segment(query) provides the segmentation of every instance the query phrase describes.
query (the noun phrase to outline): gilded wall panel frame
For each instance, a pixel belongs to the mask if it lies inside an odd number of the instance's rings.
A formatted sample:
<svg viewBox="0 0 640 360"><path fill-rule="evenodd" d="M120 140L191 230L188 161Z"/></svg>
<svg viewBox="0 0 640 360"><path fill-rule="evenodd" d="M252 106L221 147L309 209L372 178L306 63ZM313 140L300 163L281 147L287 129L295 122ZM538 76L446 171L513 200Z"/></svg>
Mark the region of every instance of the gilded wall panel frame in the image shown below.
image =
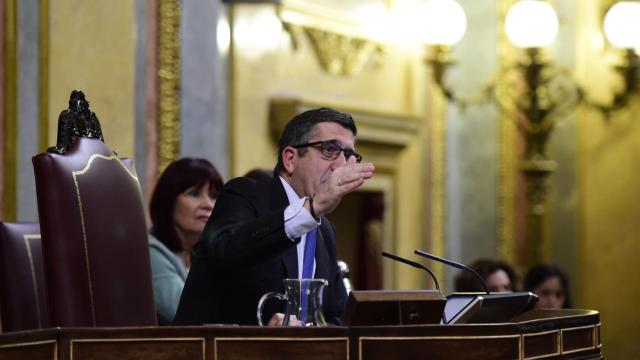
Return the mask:
<svg viewBox="0 0 640 360"><path fill-rule="evenodd" d="M2 27L3 34L2 38L4 43L3 50L3 56L2 83L3 87L2 102L3 119L2 128L2 181L0 185L0 194L2 198L2 210L0 217L4 220L12 221L16 219L17 209L17 105L17 35L17 0L7 0L2 3L3 20Z"/></svg>
<svg viewBox="0 0 640 360"><path fill-rule="evenodd" d="M517 172L518 152L516 148L518 136L516 124L510 117L514 113L505 108L498 116L499 127L498 192L498 247L497 252L499 257L519 266L519 261L517 245L517 203L518 181ZM499 30L498 35L498 57L499 65L498 74L506 74L506 70L515 60L513 49L507 37L504 24L507 12L515 2L514 0L500 0L497 5ZM499 75L496 83L501 84L507 83ZM497 93L507 93L506 89ZM503 101L499 102L508 103Z"/></svg>
<svg viewBox="0 0 640 360"><path fill-rule="evenodd" d="M341 104L333 104L329 102L295 98L277 98L271 100L269 119L272 135L276 140L288 121L294 116L304 111L322 106L328 106L348 113L356 119L358 128L357 143L358 152L368 161L374 163L376 167L376 175L364 184L358 191L380 192L384 195L385 209L382 227L382 250L395 253L402 251L401 231L400 227L401 223L399 218L401 191L398 177L402 171L400 163L401 154L415 141L424 128L424 123L418 118L412 115L405 114L378 112L367 109ZM384 262L382 266L383 272L383 288L396 288L402 285L402 274L407 268L401 265L403 271L397 271L395 262Z"/></svg>
<svg viewBox="0 0 640 360"><path fill-rule="evenodd" d="M181 13L179 0L164 0L158 2L158 69L157 73L158 79L158 101L159 105L158 112L158 173L162 172L171 162L178 159L180 155L180 65L180 19Z"/></svg>
<svg viewBox="0 0 640 360"><path fill-rule="evenodd" d="M38 139L39 149L42 153L48 148L49 130L48 112L49 104L49 32L50 0L40 0L39 25L39 73L39 110L39 131Z"/></svg>
<svg viewBox="0 0 640 360"><path fill-rule="evenodd" d="M447 204L446 147L447 121L445 113L447 104L445 98L441 96L432 96L432 113L428 137L428 155L427 166L429 167L428 182L428 212L427 219L429 226L428 232L431 243L431 252L445 256L447 233L446 229L447 217ZM441 263L433 264L434 271L437 277L444 278L444 267Z"/></svg>

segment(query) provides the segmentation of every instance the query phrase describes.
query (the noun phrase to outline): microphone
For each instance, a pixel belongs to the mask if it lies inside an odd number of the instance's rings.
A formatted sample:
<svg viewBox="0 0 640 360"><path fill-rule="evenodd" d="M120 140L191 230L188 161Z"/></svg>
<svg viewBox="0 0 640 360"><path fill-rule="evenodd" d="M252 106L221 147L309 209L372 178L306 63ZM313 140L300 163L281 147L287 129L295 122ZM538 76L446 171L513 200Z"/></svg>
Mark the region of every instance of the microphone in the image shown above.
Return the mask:
<svg viewBox="0 0 640 360"><path fill-rule="evenodd" d="M353 288L350 281L350 269L348 265L345 261L338 259L337 262L339 270L343 277L343 283L348 296L350 294Z"/></svg>
<svg viewBox="0 0 640 360"><path fill-rule="evenodd" d="M443 263L461 270L469 271L479 280L487 294L491 294L484 280L476 271L469 267L460 263L450 260L439 257L420 250L416 250L413 252L417 255L422 256L429 259Z"/></svg>
<svg viewBox="0 0 640 360"><path fill-rule="evenodd" d="M439 292L440 290L439 284L435 276L431 270L427 267L424 265L417 262L406 259L399 256L382 251L382 256L386 257L391 259L411 266L417 268L425 270L429 273L433 280L436 288Z"/></svg>

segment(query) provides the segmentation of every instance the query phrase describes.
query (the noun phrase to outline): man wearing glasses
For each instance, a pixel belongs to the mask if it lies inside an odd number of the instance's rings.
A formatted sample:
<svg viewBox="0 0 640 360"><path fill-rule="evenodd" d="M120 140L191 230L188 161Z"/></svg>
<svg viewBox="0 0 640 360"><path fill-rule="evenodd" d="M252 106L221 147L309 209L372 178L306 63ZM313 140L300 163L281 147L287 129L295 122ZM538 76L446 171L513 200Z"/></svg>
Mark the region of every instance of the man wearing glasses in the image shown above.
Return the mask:
<svg viewBox="0 0 640 360"><path fill-rule="evenodd" d="M214 323L252 325L256 324L256 307L261 295L271 291L283 293L283 278L324 278L330 283L323 292L323 308L327 322L339 324L347 294L336 262L335 228L324 216L336 208L343 196L355 190L374 174L374 166L370 163L361 163L362 157L355 152L356 126L351 116L328 108L320 108L304 112L294 117L286 126L279 141L278 161L274 170L274 179L264 182L243 177L230 180L218 195L215 207L192 256L192 264L174 322L181 325ZM263 312L263 318L270 325L278 325L282 323L284 305L271 300Z"/></svg>

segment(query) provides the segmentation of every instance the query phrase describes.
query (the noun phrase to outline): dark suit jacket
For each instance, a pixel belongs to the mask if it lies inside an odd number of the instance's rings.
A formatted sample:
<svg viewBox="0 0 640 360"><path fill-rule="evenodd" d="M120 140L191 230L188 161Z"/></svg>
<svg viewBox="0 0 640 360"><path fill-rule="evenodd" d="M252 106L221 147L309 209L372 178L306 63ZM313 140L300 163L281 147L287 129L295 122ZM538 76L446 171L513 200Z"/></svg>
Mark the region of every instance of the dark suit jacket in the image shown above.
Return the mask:
<svg viewBox="0 0 640 360"><path fill-rule="evenodd" d="M300 239L293 241L286 236L284 225L284 210L289 204L284 188L277 178L265 183L247 178L237 178L228 182L218 196L215 207L192 256L192 265L188 275L174 322L178 325L212 324L218 323L252 325L257 324L256 309L258 301L263 294L271 291L284 292L282 279L298 277L297 251L296 246ZM323 294L323 311L328 322L339 324L347 294L337 266L335 248L335 227L324 217L317 236L315 278L325 278L329 283ZM270 300L262 314L266 322L274 312L284 312L284 305Z"/></svg>

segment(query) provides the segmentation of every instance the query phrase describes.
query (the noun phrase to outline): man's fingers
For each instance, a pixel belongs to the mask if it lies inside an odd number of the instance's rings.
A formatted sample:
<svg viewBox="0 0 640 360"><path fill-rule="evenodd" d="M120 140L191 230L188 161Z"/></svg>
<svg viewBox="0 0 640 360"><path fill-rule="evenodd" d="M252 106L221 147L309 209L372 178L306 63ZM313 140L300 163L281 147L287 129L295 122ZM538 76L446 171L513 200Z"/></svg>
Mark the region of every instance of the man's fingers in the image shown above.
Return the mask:
<svg viewBox="0 0 640 360"><path fill-rule="evenodd" d="M337 184L339 187L353 182L362 179L368 179L372 177L375 169L374 165L369 163L363 164L352 164L352 166L346 166L342 168L338 171L336 171L335 175L337 178Z"/></svg>
<svg viewBox="0 0 640 360"><path fill-rule="evenodd" d="M271 318L267 324L267 326L282 326L282 325L284 318L284 314L280 313L275 313Z"/></svg>
<svg viewBox="0 0 640 360"><path fill-rule="evenodd" d="M289 326L302 326L302 324L297 318L295 315L291 315L289 321Z"/></svg>
<svg viewBox="0 0 640 360"><path fill-rule="evenodd" d="M353 191L362 185L366 179L372 178L375 167L372 163L357 164L354 157L350 157L346 165L336 168L327 182L323 183L315 194L313 206L316 214L320 215L324 215L332 212L339 203L343 196Z"/></svg>
<svg viewBox="0 0 640 360"><path fill-rule="evenodd" d="M283 326L283 323L285 315L282 313L275 313L271 318L267 324L267 326ZM300 326L302 325L295 315L291 315L289 319L289 322L288 326Z"/></svg>
<svg viewBox="0 0 640 360"><path fill-rule="evenodd" d="M349 182L345 184L341 187L341 191L345 194L349 193L353 191L359 187L364 183L365 179L361 177Z"/></svg>

